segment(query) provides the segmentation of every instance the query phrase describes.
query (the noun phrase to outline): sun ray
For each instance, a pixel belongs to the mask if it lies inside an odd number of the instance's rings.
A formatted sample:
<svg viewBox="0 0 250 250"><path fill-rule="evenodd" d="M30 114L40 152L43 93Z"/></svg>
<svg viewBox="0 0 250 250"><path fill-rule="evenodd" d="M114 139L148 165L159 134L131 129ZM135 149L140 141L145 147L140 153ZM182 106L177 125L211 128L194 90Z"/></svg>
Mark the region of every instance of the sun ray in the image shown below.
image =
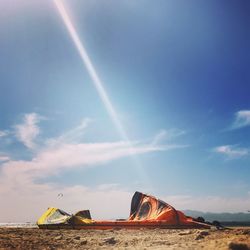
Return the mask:
<svg viewBox="0 0 250 250"><path fill-rule="evenodd" d="M116 127L119 133L123 140L129 142L129 140L127 135L125 131L118 118L117 112L116 112L114 107L111 102L109 97L92 63L84 46L81 41L77 32L72 22L70 17L65 8L63 4L60 0L54 0L56 6L71 37L88 72L97 91L99 96L101 99L109 115Z"/></svg>

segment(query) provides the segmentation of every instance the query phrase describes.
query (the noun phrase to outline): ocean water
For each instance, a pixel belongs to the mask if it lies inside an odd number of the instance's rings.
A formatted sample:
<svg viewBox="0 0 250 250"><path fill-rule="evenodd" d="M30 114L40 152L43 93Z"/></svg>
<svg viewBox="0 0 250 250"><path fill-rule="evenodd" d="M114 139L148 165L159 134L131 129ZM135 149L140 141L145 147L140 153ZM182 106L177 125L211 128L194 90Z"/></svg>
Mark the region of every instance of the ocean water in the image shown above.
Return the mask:
<svg viewBox="0 0 250 250"><path fill-rule="evenodd" d="M15 228L37 228L37 225L34 223L27 222L25 223L0 223L0 227Z"/></svg>

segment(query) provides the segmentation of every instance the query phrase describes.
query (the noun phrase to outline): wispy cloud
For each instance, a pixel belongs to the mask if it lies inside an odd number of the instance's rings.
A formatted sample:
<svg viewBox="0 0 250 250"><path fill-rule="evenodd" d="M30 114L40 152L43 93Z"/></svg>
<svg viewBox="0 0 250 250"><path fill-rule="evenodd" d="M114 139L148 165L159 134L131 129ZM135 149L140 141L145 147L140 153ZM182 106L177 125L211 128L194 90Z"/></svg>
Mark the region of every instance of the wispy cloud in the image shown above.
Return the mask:
<svg viewBox="0 0 250 250"><path fill-rule="evenodd" d="M152 144L153 145L157 144L166 138L166 130L160 130L155 136L153 139Z"/></svg>
<svg viewBox="0 0 250 250"><path fill-rule="evenodd" d="M178 145L153 145L150 143L143 143L136 141L128 142L124 141L89 143L78 142L78 137L84 133L91 120L88 118L83 120L79 125L72 129L55 138L44 139L44 145L42 145L35 151L32 159L27 161L21 160L16 161L12 160L2 164L2 174L9 178L15 173L23 176L22 177L34 179L38 177L47 176L68 168L72 169L80 167L83 168L99 165L120 158L157 151L169 150L178 147ZM40 129L37 124L40 120L41 116L34 113L24 115L24 123L15 126L17 138L25 144L29 148L34 148L35 145L34 140L40 132Z"/></svg>
<svg viewBox="0 0 250 250"><path fill-rule="evenodd" d="M131 144L126 142L119 142L88 143L68 144L58 145L54 147L45 148L37 153L31 161L10 161L2 165L2 172L6 180L19 175L26 179L32 179L39 178L55 174L64 169L85 168L102 164L121 158L127 157L132 154L134 155L143 154L156 151L165 150L165 148L160 146L153 146L137 143L133 143L133 151L131 151Z"/></svg>
<svg viewBox="0 0 250 250"><path fill-rule="evenodd" d="M235 119L232 125L231 129L238 129L243 127L250 126L250 110L241 110L235 113Z"/></svg>
<svg viewBox="0 0 250 250"><path fill-rule="evenodd" d="M26 147L30 149L34 149L36 145L34 141L39 134L40 133L40 129L37 124L38 124L42 117L35 113L24 114L23 122L21 124L15 125L15 135L18 140L23 143Z"/></svg>
<svg viewBox="0 0 250 250"><path fill-rule="evenodd" d="M249 148L244 148L238 147L234 145L224 145L214 148L214 150L215 152L226 156L226 157L230 159L241 158L246 156L249 155L250 151Z"/></svg>
<svg viewBox="0 0 250 250"><path fill-rule="evenodd" d="M93 120L89 118L84 118L79 125L70 130L65 132L61 135L55 138L53 138L46 140L47 144L51 146L58 144L69 143L75 143L81 141L84 134L85 134L86 130L86 129Z"/></svg>
<svg viewBox="0 0 250 250"><path fill-rule="evenodd" d="M0 162L3 162L11 160L10 159L10 157L5 155L0 155Z"/></svg>
<svg viewBox="0 0 250 250"><path fill-rule="evenodd" d="M172 139L183 135L187 133L183 130L177 129L178 128L173 128L168 130L162 129L155 135L155 136L152 141L152 145L158 144L162 142L163 141L170 140Z"/></svg>
<svg viewBox="0 0 250 250"><path fill-rule="evenodd" d="M9 133L9 131L5 130L0 130L0 138L3 137L7 136Z"/></svg>

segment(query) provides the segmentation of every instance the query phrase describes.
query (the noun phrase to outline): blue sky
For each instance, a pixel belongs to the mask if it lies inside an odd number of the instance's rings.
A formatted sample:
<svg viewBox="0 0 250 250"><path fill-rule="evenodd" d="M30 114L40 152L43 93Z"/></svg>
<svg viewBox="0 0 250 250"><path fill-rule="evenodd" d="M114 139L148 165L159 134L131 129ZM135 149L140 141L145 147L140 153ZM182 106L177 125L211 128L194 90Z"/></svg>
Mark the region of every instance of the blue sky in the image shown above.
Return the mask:
<svg viewBox="0 0 250 250"><path fill-rule="evenodd" d="M101 1L57 1L63 5L88 55L113 108L115 117L131 142L126 141L117 127L111 114L100 95L56 6L56 1L21 1L13 0L0 3L2 13L0 20L0 180L1 187L0 196L5 202L5 214L1 221L34 219L49 206L57 206L74 211L81 208L90 208L96 217L128 216L131 194L137 190L147 192L160 197L180 209L193 209L207 211L247 211L250 206L250 167L250 97L250 58L249 1L156 1ZM31 217L23 214L27 206L32 206L34 213ZM18 205L23 212L16 219L12 215ZM110 210L109 205L115 198L120 205ZM100 211L100 199L105 203L104 210ZM64 191L64 199L58 199L57 194Z"/></svg>

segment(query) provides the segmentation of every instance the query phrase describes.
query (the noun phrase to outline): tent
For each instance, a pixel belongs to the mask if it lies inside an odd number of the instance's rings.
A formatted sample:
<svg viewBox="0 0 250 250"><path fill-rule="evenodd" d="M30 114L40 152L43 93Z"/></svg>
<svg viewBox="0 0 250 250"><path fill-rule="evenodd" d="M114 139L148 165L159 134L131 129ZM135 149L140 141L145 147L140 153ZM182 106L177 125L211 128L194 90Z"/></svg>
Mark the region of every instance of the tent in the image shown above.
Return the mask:
<svg viewBox="0 0 250 250"><path fill-rule="evenodd" d="M183 228L210 228L209 224L198 222L194 219L175 209L175 208L161 200L149 195L138 192L134 193L131 203L130 215L127 220L118 220L112 221L96 220L92 220L89 210L80 211L73 215L71 215L57 208L49 208L39 219L37 223L38 227L42 229L59 229L63 228L76 229L101 229L124 228L132 229L139 228L176 228L174 229Z"/></svg>

